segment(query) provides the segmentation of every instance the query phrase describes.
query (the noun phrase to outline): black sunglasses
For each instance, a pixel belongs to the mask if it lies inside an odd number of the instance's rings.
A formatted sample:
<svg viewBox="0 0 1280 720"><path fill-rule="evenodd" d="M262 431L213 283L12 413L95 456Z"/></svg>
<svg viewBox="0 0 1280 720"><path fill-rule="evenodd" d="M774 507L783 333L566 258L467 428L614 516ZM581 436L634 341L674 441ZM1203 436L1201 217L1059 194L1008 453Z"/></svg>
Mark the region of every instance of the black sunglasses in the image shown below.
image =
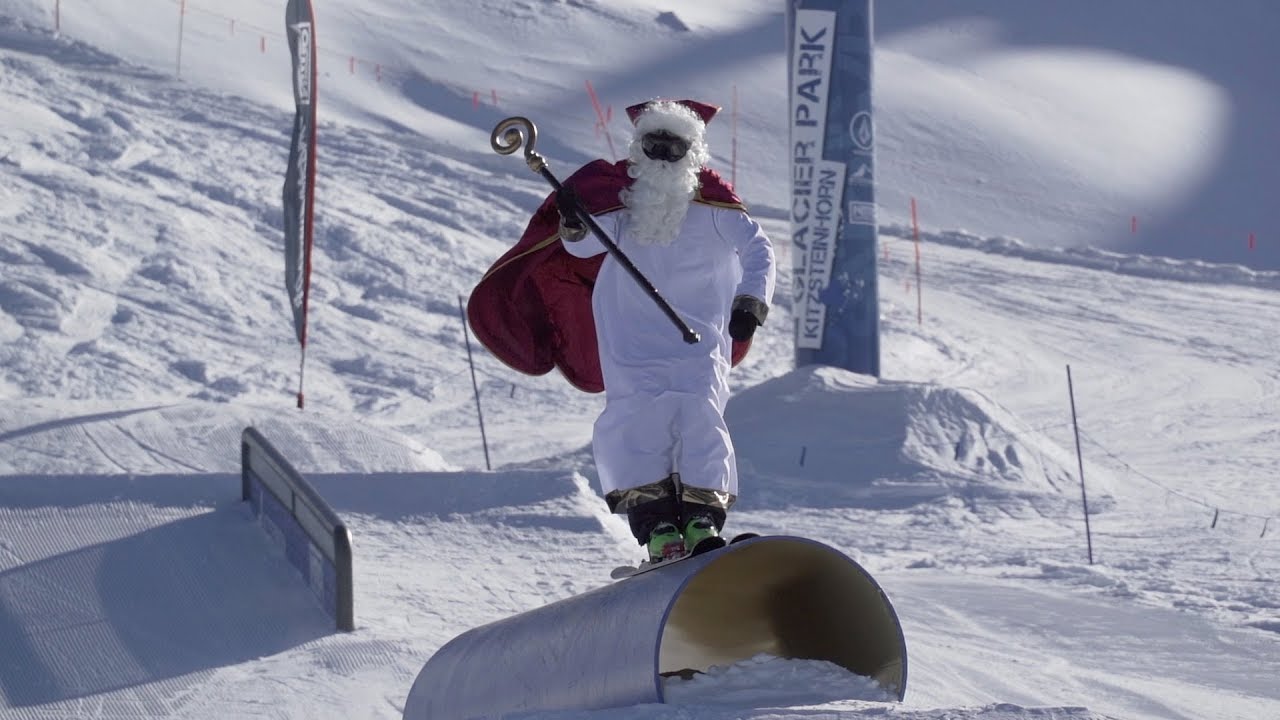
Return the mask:
<svg viewBox="0 0 1280 720"><path fill-rule="evenodd" d="M690 149L690 142L668 131L663 130L647 133L641 139L642 149L646 156L654 160L672 162L682 159Z"/></svg>

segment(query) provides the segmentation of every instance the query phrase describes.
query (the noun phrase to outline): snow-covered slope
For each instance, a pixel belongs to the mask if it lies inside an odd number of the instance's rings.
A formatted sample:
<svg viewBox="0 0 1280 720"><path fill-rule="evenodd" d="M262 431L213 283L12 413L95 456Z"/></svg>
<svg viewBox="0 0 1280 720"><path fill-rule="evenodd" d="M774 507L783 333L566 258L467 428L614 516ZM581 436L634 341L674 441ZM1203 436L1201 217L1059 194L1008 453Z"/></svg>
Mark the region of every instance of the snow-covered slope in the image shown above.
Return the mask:
<svg viewBox="0 0 1280 720"><path fill-rule="evenodd" d="M881 221L905 222L914 196L925 228L1014 237L1039 247L1089 247L1280 269L1280 217L1271 199L1280 182L1280 150L1272 129L1280 108L1271 70L1280 63L1280 11L1268 0L1237 0L1224 4L1138 0L1126 3L998 0L919 0L876 3L877 188ZM623 107L654 95L695 96L725 107L709 134L717 167L735 178L746 200L777 215L787 206L786 86L783 3L772 0L732 0L697 9L639 0L438 0L426 8L409 0L333 1L317 5L324 118L384 129L412 129L474 156L487 153L486 132L503 115L525 114L543 127L543 153L566 166L599 155L621 156L627 128ZM289 102L281 4L260 0L186 1L179 45L179 2L162 0L70 0L60 3L63 33L193 82L283 109ZM49 0L8 0L9 13L46 28L54 24ZM594 109L587 85L598 95L600 114Z"/></svg>
<svg viewBox="0 0 1280 720"><path fill-rule="evenodd" d="M602 585L611 567L639 553L621 520L604 512L587 449L600 398L573 392L560 377L519 377L481 350L476 354L492 472L481 446L457 303L515 236L546 189L518 162L487 150L491 123L517 110L538 119L557 170L608 149L594 129L586 79L614 109L613 142L621 144L620 106L655 93L699 95L729 106L725 88L739 86L740 184L788 263L779 144L781 18L773 2L736 3L734 12L677 12L646 2L335 3L320 7L325 119L306 412L292 408L299 363L283 291L278 208L288 130L286 69L274 2L187 3L182 80L172 78L177 3L62 2L62 37L52 37L48 2L0 2L0 9L0 585L0 717L398 717L413 676L434 650L463 630ZM828 669L763 663L723 671L673 706L541 715L542 720L689 718L1262 718L1278 714L1280 496L1271 481L1280 469L1277 273L1205 262L1259 258L1191 252L1170 233L1168 258L1127 254L1095 235L1102 200L1137 199L1186 214L1197 207L1177 194L1202 182L1265 188L1277 165L1242 161L1255 117L1268 122L1269 95L1235 112L1254 75L1221 76L1229 49L1212 43L1161 56L1153 46L1179 19L1091 38L1117 55L1064 65L1060 54L1003 47L1065 42L1085 25L1010 3L984 6L987 20L959 22L937 2L879 8L882 196L887 219L901 218L900 199L918 195L926 224L922 289L900 224L882 238L883 380L791 366L789 305L783 297L739 373L728 414L742 461L743 499L732 528L813 536L850 554L881 580L904 622L912 663L906 703L889 709ZM339 635L262 539L239 498L237 432L252 423L279 445L352 526L356 541L356 633ZM1120 127L1100 104L1073 118L1098 132L1064 147L1045 82L1085 75L1141 84L1144 113ZM1147 133L1146 112L1223 120L1216 152L1173 160L1121 141ZM1275 17L1269 4L1240 3L1213 16L1179 3L1203 27L1230 26L1254 58L1273 51L1251 43ZM1095 564L1088 563L1064 365L1076 381ZM1161 166L1161 188L1072 159L1071 146ZM729 116L716 120L717 166L727 174ZM1052 211L1010 193L1028 186L1061 200ZM979 63L975 47L1039 61ZM1198 132L1179 120L1157 136L1175 144ZM978 94L946 92L961 76Z"/></svg>

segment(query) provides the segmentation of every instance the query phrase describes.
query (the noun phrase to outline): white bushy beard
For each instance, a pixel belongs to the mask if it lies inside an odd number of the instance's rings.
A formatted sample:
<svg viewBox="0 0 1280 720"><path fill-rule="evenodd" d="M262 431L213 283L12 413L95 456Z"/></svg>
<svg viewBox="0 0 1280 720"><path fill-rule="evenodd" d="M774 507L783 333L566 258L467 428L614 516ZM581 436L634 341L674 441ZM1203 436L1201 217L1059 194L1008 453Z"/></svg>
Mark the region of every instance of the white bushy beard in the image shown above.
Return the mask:
<svg viewBox="0 0 1280 720"><path fill-rule="evenodd" d="M709 159L709 153L702 135L701 122L692 112L686 110L687 118L668 108L661 116L652 117L653 111L646 112L637 123L636 136L630 144L628 174L634 182L621 193L621 200L627 208L627 233L640 244L668 245L673 242L680 230L699 185L699 172ZM644 154L640 140L643 135L656 129L668 129L685 138L692 138L690 149L683 158L675 162L653 160Z"/></svg>

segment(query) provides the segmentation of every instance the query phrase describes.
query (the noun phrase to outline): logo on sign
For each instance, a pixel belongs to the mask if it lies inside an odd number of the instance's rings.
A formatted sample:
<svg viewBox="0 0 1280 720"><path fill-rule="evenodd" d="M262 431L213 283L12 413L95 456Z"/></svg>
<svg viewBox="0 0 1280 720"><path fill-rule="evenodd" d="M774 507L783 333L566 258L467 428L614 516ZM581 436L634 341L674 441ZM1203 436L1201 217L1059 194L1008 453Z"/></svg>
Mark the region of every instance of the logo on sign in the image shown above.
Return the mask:
<svg viewBox="0 0 1280 720"><path fill-rule="evenodd" d="M310 104L312 79L311 54L312 47L310 23L297 23L291 27L296 36L295 57L295 87L298 97L298 103L304 105Z"/></svg>
<svg viewBox="0 0 1280 720"><path fill-rule="evenodd" d="M872 151L874 138L871 113L865 111L860 111L854 115L850 122L849 131L856 148L861 151L868 152Z"/></svg>
<svg viewBox="0 0 1280 720"><path fill-rule="evenodd" d="M871 202L850 201L847 207L847 220L850 224L875 226L875 204Z"/></svg>

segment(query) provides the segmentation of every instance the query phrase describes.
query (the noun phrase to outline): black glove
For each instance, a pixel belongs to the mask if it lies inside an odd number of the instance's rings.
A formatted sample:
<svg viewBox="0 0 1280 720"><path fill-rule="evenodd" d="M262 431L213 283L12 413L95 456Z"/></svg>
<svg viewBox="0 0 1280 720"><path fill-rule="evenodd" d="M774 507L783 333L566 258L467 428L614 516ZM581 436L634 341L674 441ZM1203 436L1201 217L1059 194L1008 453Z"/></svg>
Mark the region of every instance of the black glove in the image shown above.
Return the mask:
<svg viewBox="0 0 1280 720"><path fill-rule="evenodd" d="M557 191L557 205L561 218L561 225L566 228L576 230L585 227L582 221L578 216L578 212L581 208L580 200L576 192L566 184Z"/></svg>
<svg viewBox="0 0 1280 720"><path fill-rule="evenodd" d="M757 327L762 324L768 312L768 306L762 301L754 297L746 295L740 295L734 299L729 325L729 331L731 338L735 341L743 342L751 339Z"/></svg>

